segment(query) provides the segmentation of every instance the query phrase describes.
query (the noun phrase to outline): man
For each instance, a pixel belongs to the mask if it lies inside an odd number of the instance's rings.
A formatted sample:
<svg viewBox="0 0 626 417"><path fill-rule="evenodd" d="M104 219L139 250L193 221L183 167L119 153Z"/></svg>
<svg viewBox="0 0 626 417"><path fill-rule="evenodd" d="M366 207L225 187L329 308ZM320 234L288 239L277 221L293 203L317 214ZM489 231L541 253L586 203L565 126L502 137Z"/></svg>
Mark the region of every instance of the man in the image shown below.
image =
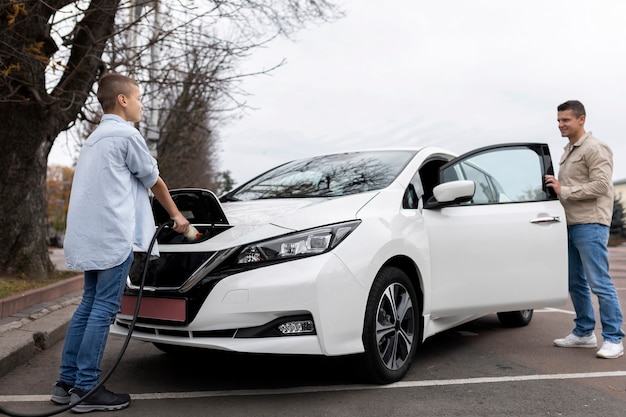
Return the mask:
<svg viewBox="0 0 626 417"><path fill-rule="evenodd" d="M174 230L183 234L189 229L189 223L177 208L170 195L166 185L160 177L156 161L150 154L142 135L128 122L137 122L141 119L142 107L140 90L136 82L126 76L111 73L101 77L97 94L104 113L99 126L89 137L81 150L72 185L64 248L67 268L84 271L84 288L83 297L69 324L63 350L60 374L50 399L57 404L75 403L98 385L101 372L100 366L110 326L121 305L121 297L133 258L133 243L143 250L147 250L155 229L148 192L149 187L175 222ZM115 394L102 386L85 400L71 409L76 412L105 411L126 408L130 402L129 394Z"/></svg>
<svg viewBox="0 0 626 417"><path fill-rule="evenodd" d="M584 129L586 114L584 106L578 101L568 101L558 106L558 126L563 137L567 137L569 142L561 159L558 179L550 175L546 175L546 184L554 189L564 208L567 220L568 240L569 293L576 313L575 326L571 333L564 338L554 340L554 344L559 347L596 348L597 340L594 332L595 320L590 291L597 295L604 342L596 356L602 358L618 358L624 354L622 340L624 333L622 329L623 317L617 293L608 271L609 267L607 246L613 207L612 170L613 164L611 148Z"/></svg>

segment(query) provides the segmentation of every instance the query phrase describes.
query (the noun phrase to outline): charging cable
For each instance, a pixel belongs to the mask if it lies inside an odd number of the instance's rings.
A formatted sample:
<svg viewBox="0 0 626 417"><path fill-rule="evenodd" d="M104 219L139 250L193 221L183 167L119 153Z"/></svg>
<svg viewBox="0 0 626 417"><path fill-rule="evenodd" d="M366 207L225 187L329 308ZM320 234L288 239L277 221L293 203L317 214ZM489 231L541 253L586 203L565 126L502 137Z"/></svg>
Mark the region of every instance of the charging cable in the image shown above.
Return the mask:
<svg viewBox="0 0 626 417"><path fill-rule="evenodd" d="M40 414L33 414L19 413L8 410L0 406L0 414L12 417L48 417L62 413L81 403L87 399L103 386L113 373L119 364L129 344L139 313L150 257L153 248L159 234L166 227L173 227L173 221L169 221L158 226L150 243L147 253L148 255L143 270L134 314L123 345L113 365L97 385L77 401L67 405L57 408L53 411Z"/></svg>

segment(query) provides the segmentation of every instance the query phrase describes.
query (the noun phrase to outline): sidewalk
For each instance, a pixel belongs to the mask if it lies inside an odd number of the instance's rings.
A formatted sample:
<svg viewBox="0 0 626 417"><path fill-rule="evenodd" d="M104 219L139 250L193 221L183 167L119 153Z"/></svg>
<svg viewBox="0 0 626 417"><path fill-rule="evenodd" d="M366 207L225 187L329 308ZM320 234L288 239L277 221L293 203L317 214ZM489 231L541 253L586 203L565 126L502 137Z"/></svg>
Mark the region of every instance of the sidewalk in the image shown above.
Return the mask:
<svg viewBox="0 0 626 417"><path fill-rule="evenodd" d="M14 368L26 362L36 355L38 351L47 349L63 339L71 316L80 302L82 294L83 280L82 274L77 272L77 276L40 289L28 291L21 294L0 300L0 376L5 375ZM62 249L54 248L51 251L51 258L59 270L65 269Z"/></svg>

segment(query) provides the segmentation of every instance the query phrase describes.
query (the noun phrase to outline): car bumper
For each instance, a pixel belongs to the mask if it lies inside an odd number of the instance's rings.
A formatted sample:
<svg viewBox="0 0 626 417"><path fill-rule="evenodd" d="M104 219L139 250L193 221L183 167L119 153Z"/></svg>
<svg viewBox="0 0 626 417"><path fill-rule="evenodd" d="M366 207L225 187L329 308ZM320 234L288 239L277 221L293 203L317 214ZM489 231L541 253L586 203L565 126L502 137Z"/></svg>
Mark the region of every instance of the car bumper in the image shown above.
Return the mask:
<svg viewBox="0 0 626 417"><path fill-rule="evenodd" d="M137 323L132 338L152 342L241 352L286 354L341 355L364 352L361 338L367 291L356 279L352 271L332 252L321 255L250 270L224 278L212 289L193 321L184 326ZM240 336L251 329L291 320L295 317L310 317L315 327L315 334L286 335L277 337L263 336L258 337ZM111 329L112 334L122 336L127 334L131 317L119 315Z"/></svg>

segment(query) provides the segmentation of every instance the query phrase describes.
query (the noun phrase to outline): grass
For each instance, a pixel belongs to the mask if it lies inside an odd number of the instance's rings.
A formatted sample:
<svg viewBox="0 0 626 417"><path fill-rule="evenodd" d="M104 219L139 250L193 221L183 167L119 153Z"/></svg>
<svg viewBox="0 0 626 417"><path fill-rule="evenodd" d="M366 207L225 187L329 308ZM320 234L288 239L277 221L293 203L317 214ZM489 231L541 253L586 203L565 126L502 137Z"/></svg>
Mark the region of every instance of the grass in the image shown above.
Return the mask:
<svg viewBox="0 0 626 417"><path fill-rule="evenodd" d="M77 275L77 272L73 271L63 271L56 273L55 276L47 279L37 280L31 280L11 278L0 278L0 299L23 293L30 290L39 288L56 283Z"/></svg>

